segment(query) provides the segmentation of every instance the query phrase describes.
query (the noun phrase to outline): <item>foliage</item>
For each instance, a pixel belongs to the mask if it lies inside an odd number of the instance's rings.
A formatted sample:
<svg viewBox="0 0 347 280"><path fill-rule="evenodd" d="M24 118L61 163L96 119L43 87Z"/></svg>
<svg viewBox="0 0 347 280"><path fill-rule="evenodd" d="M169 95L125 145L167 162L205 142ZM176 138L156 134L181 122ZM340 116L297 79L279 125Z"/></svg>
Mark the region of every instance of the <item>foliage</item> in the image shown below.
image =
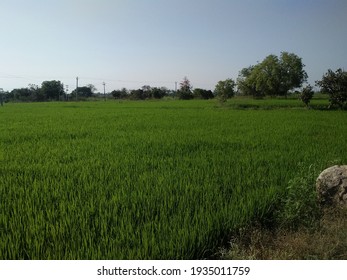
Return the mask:
<svg viewBox="0 0 347 280"><path fill-rule="evenodd" d="M307 74L303 69L305 65L302 63L302 59L292 53L282 52L279 58L275 55L269 55L261 62L254 66L242 69L239 74L238 81L238 89L242 95L251 95L255 97L261 97L266 95L271 96L287 96L289 90L300 87L307 79Z"/></svg>
<svg viewBox="0 0 347 280"><path fill-rule="evenodd" d="M315 181L318 175L312 166L306 168L301 164L299 167L299 172L294 178L289 181L282 202L282 207L279 211L279 222L283 227L297 228L301 226L310 227L314 226L318 219L321 213L317 199L317 195L315 187Z"/></svg>
<svg viewBox="0 0 347 280"><path fill-rule="evenodd" d="M169 95L170 93L170 91L165 87L151 87L150 90L150 94L151 98L158 99L160 99L164 97Z"/></svg>
<svg viewBox="0 0 347 280"><path fill-rule="evenodd" d="M189 101L57 103L9 103L6 110L1 110L0 135L0 259L190 259L205 258L219 246L221 241L232 232L268 215L279 195L292 191L293 201L296 194L294 190L287 190L288 182L297 176L302 177L297 162L302 161L304 167L313 164L321 169L328 162L337 158L346 161L346 130L347 120L345 111L335 111L329 112L285 109L277 110L221 110L208 100ZM251 100L248 102L295 102L299 100ZM304 196L308 189L300 189Z"/></svg>
<svg viewBox="0 0 347 280"><path fill-rule="evenodd" d="M86 87L90 88L91 93L94 94L95 94L97 90L96 87L92 84L88 84Z"/></svg>
<svg viewBox="0 0 347 280"><path fill-rule="evenodd" d="M239 73L237 80L238 95L245 96L252 96L256 98L260 98L263 97L263 93L257 90L255 85L254 76L255 75L251 75L255 67L256 66L250 66L247 68L243 68Z"/></svg>
<svg viewBox="0 0 347 280"><path fill-rule="evenodd" d="M131 90L129 96L130 99L137 100L141 100L148 99L149 97L149 96L148 92L147 92L142 89L138 89L134 90Z"/></svg>
<svg viewBox="0 0 347 280"><path fill-rule="evenodd" d="M177 92L177 95L179 99L183 99L185 100L194 98L193 97L192 90L192 86L190 82L187 77L184 77L182 82L180 84L180 88Z"/></svg>
<svg viewBox="0 0 347 280"><path fill-rule="evenodd" d="M308 106L312 98L314 93L313 89L311 85L307 85L307 86L303 88L300 94L300 98L303 103L307 106Z"/></svg>
<svg viewBox="0 0 347 280"><path fill-rule="evenodd" d="M279 64L280 68L280 77L279 81L280 87L278 95L285 96L288 94L288 91L301 87L303 83L307 81L308 75L304 69L305 65L302 63L302 59L295 54L286 52L282 52L280 58Z"/></svg>
<svg viewBox="0 0 347 280"><path fill-rule="evenodd" d="M170 91L167 88L163 87L160 88L156 87L151 87L147 85L146 85L141 88L142 89L131 90L129 91L125 88L124 88L120 90L115 90L111 92L112 96L116 99L127 99L136 100L155 99L160 99L164 97L165 96L169 95Z"/></svg>
<svg viewBox="0 0 347 280"><path fill-rule="evenodd" d="M116 99L123 99L127 97L128 93L127 89L125 88L120 89L122 90L113 90L111 93L112 96Z"/></svg>
<svg viewBox="0 0 347 280"><path fill-rule="evenodd" d="M321 87L321 89L324 93L328 93L330 97L330 102L331 106L338 105L341 109L347 102L347 72L339 68L334 72L330 69L329 68L328 72L323 75L322 80L318 81L316 81L316 84Z"/></svg>
<svg viewBox="0 0 347 280"><path fill-rule="evenodd" d="M48 98L43 91L41 91L40 87L37 85L33 84L29 84L28 87L29 92L30 90L31 100L34 101L44 101Z"/></svg>
<svg viewBox="0 0 347 280"><path fill-rule="evenodd" d="M24 101L30 100L30 97L32 97L32 93L29 88L19 88L11 91L11 95L15 98L19 99L20 100L26 100Z"/></svg>
<svg viewBox="0 0 347 280"><path fill-rule="evenodd" d="M62 96L64 92L64 88L62 83L59 81L53 80L51 81L46 81L42 82L40 92L41 90L41 94L48 100L59 100L60 98L60 96Z"/></svg>
<svg viewBox="0 0 347 280"><path fill-rule="evenodd" d="M195 88L193 91L193 94L194 98L205 99L210 99L214 98L214 95L211 90L207 90L199 88Z"/></svg>
<svg viewBox="0 0 347 280"><path fill-rule="evenodd" d="M223 81L219 81L215 87L214 93L215 95L219 100L222 103L226 102L227 99L232 97L236 94L235 93L234 89L236 84L235 83L232 79L227 79Z"/></svg>
<svg viewBox="0 0 347 280"><path fill-rule="evenodd" d="M93 96L93 91L94 89L90 86L92 85L87 85L89 86L78 87L77 93L78 97L82 97L87 98ZM71 92L71 95L75 97L76 95L76 89Z"/></svg>

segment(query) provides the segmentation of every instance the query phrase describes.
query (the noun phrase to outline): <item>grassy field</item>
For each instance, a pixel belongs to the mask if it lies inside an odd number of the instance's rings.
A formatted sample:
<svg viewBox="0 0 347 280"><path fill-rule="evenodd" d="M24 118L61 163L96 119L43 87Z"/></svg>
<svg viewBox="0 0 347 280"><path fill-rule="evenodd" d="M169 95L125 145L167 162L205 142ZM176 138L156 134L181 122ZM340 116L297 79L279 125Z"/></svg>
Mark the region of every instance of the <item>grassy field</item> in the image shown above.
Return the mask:
<svg viewBox="0 0 347 280"><path fill-rule="evenodd" d="M122 101L66 103L9 103L0 109L0 259L192 259L208 257L236 230L253 221L270 218L279 199L285 195L288 184L302 169L313 165L319 171L333 164L347 163L347 111L308 110L297 100L253 100L240 98L231 100L222 108L216 101ZM312 100L313 108L320 108L327 100Z"/></svg>

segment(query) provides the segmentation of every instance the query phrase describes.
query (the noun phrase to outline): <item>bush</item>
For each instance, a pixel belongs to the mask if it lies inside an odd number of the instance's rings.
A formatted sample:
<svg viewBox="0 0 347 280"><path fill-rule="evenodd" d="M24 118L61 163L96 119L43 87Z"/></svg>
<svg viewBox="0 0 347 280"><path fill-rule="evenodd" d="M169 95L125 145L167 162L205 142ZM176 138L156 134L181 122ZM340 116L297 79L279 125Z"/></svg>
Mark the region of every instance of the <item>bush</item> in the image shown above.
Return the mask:
<svg viewBox="0 0 347 280"><path fill-rule="evenodd" d="M232 79L228 79L224 81L219 81L215 87L214 93L217 97L220 102L221 103L225 103L229 97L230 98L232 97L236 94L235 93L234 89L236 84L235 83Z"/></svg>
<svg viewBox="0 0 347 280"><path fill-rule="evenodd" d="M347 103L347 72L346 72L341 69L337 69L334 73L330 68L327 73L323 76L322 80L318 81L316 81L316 85L320 86L322 91L327 93L329 94L330 106L332 106L336 105L341 108Z"/></svg>
<svg viewBox="0 0 347 280"><path fill-rule="evenodd" d="M298 176L289 181L286 191L284 195L278 215L279 223L282 226L296 229L301 226L310 227L314 226L321 214L315 190L315 183L316 173L311 165L307 171L306 168L301 167Z"/></svg>
<svg viewBox="0 0 347 280"><path fill-rule="evenodd" d="M309 86L304 87L301 93L300 94L300 98L304 104L308 107L308 105L310 102L312 98L314 93L313 90L312 86L311 85L307 85Z"/></svg>

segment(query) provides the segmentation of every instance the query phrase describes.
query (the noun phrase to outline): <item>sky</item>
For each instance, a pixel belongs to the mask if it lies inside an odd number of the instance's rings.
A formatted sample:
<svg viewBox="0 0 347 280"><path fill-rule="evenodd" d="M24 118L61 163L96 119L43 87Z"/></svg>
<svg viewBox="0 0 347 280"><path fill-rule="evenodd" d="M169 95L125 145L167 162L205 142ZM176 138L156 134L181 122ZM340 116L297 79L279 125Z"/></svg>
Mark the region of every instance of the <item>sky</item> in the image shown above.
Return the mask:
<svg viewBox="0 0 347 280"><path fill-rule="evenodd" d="M175 82L180 83L186 75L194 88L214 89L217 82L229 78L236 79L241 69L258 63L271 53L279 56L282 51L293 53L301 57L309 77L308 82L313 85L328 69L347 68L347 0L0 0L0 87L6 91L34 84L38 85L47 80L59 80L68 86L70 93L76 86L76 77L79 77L79 86L93 84L99 92L103 92L102 82L106 83L106 92L121 88L136 89L146 85L175 89Z"/></svg>

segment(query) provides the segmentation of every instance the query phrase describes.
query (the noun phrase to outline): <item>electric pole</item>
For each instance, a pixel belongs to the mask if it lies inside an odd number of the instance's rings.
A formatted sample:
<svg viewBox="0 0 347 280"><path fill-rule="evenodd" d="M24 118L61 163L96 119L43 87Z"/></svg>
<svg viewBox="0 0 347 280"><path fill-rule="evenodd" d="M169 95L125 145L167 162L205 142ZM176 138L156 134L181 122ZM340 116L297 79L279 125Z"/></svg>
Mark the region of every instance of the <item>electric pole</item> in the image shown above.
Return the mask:
<svg viewBox="0 0 347 280"><path fill-rule="evenodd" d="M105 82L102 83L104 90L104 100L106 101L105 88L105 84L106 86Z"/></svg>
<svg viewBox="0 0 347 280"><path fill-rule="evenodd" d="M68 101L68 89L69 91L68 85L65 85L65 100Z"/></svg>
<svg viewBox="0 0 347 280"><path fill-rule="evenodd" d="M76 100L77 102L78 92L78 79L80 78L76 77Z"/></svg>

